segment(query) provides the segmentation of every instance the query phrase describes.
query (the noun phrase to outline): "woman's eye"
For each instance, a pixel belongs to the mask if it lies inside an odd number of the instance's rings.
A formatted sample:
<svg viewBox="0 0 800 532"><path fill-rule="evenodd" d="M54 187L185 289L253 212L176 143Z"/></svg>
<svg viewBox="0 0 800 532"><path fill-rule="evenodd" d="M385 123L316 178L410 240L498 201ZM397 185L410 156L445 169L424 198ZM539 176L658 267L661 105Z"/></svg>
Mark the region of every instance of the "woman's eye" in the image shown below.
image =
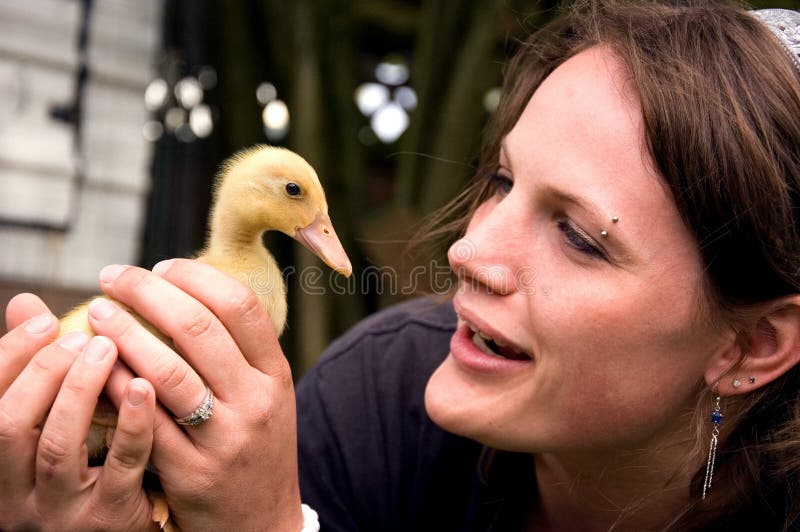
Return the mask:
<svg viewBox="0 0 800 532"><path fill-rule="evenodd" d="M489 176L491 191L495 194L507 195L511 190L513 186L513 180L509 177L505 175L495 172Z"/></svg>
<svg viewBox="0 0 800 532"><path fill-rule="evenodd" d="M564 235L569 245L584 254L598 258L605 258L605 254L595 246L585 237L578 231L567 221L562 220L557 223L559 229Z"/></svg>

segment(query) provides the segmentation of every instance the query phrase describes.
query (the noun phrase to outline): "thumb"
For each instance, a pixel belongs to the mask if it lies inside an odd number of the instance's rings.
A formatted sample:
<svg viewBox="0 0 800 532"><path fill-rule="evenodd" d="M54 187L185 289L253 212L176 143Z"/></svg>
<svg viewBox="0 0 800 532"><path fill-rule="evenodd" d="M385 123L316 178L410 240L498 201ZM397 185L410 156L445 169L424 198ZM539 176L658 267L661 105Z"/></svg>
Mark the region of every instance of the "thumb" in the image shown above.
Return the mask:
<svg viewBox="0 0 800 532"><path fill-rule="evenodd" d="M13 297L8 303L6 309L6 328L10 331L18 326L28 319L37 315L50 312L49 308L46 305L38 296L30 293L22 293Z"/></svg>

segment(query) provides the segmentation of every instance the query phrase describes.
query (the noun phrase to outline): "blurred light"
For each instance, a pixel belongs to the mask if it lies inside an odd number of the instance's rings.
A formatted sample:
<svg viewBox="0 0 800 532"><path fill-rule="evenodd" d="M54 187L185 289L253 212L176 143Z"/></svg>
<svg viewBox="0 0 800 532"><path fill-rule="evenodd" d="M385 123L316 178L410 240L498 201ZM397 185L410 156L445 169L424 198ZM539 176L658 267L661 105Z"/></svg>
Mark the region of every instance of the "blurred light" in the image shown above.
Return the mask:
<svg viewBox="0 0 800 532"><path fill-rule="evenodd" d="M276 129L279 129L287 127L289 123L289 113L286 104L281 100L273 100L267 104L263 111L262 116L265 127Z"/></svg>
<svg viewBox="0 0 800 532"><path fill-rule="evenodd" d="M182 142L188 143L194 141L196 137L192 130L191 125L184 123L176 130L175 135L178 140Z"/></svg>
<svg viewBox="0 0 800 532"><path fill-rule="evenodd" d="M256 94L257 99L261 105L266 105L277 97L277 91L274 85L268 82L263 82L257 87Z"/></svg>
<svg viewBox="0 0 800 532"><path fill-rule="evenodd" d="M213 131L213 124L211 109L205 104L201 104L194 107L189 114L189 124L194 135L200 138L205 138Z"/></svg>
<svg viewBox="0 0 800 532"><path fill-rule="evenodd" d="M158 78L151 81L148 85L145 91L144 98L145 106L148 111L154 111L156 110L166 103L168 92L168 87L167 83L164 79Z"/></svg>
<svg viewBox="0 0 800 532"><path fill-rule="evenodd" d="M271 141L277 141L283 139L288 132L290 120L289 112L285 103L281 100L276 99L268 102L263 111L262 116L266 136Z"/></svg>
<svg viewBox="0 0 800 532"><path fill-rule="evenodd" d="M495 87L488 90L484 96L483 100L483 104L486 111L491 113L495 111L499 104L501 94L501 90L499 87Z"/></svg>
<svg viewBox="0 0 800 532"><path fill-rule="evenodd" d="M408 116L404 109L394 102L390 102L376 111L371 120L371 126L377 136L383 143L388 144L394 142L405 131L408 126L409 120Z"/></svg>
<svg viewBox="0 0 800 532"><path fill-rule="evenodd" d="M400 85L404 83L408 80L409 74L408 67L404 64L400 62L380 62L375 69L375 75L379 82L389 85Z"/></svg>
<svg viewBox="0 0 800 532"><path fill-rule="evenodd" d="M394 99L401 107L408 111L415 110L417 103L417 97L415 91L411 87L403 86L396 89Z"/></svg>
<svg viewBox="0 0 800 532"><path fill-rule="evenodd" d="M358 137L359 141L363 144L367 146L371 146L376 144L378 140L373 130L368 126L364 126L359 130Z"/></svg>
<svg viewBox="0 0 800 532"><path fill-rule="evenodd" d="M165 114L164 122L167 130L173 132L186 122L186 111L179 107L171 107Z"/></svg>
<svg viewBox="0 0 800 532"><path fill-rule="evenodd" d="M198 81L203 90L209 90L215 87L217 83L217 73L212 67L208 66L203 66L200 70L198 74Z"/></svg>
<svg viewBox="0 0 800 532"><path fill-rule="evenodd" d="M151 142L155 142L163 135L164 129L160 122L151 120L145 123L143 127L142 134L146 141Z"/></svg>
<svg viewBox="0 0 800 532"><path fill-rule="evenodd" d="M379 108L388 102L389 98L389 91L387 87L377 83L364 83L356 89L355 97L356 103L361 113L365 116L369 116L376 112Z"/></svg>
<svg viewBox="0 0 800 532"><path fill-rule="evenodd" d="M175 96L184 108L191 109L202 101L203 95L203 91L197 79L188 75L176 83L175 90Z"/></svg>

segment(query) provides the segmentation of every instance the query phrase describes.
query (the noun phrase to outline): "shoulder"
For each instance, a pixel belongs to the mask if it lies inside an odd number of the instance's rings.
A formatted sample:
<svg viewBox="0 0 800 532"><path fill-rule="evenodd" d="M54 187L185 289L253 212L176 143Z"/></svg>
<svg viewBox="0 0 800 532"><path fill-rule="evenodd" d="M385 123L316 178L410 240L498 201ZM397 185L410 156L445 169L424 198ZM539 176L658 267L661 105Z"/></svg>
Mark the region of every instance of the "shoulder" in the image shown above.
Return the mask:
<svg viewBox="0 0 800 532"><path fill-rule="evenodd" d="M471 472L480 445L447 434L429 420L424 407L424 390L430 375L447 355L456 319L451 303L425 298L396 305L370 316L331 344L319 361L300 381L297 391L299 475L302 498L318 511L328 531L420 529L414 526L404 527L420 509L416 508L429 492L436 479L452 479L458 473ZM444 461L438 459L444 448L451 449Z"/></svg>

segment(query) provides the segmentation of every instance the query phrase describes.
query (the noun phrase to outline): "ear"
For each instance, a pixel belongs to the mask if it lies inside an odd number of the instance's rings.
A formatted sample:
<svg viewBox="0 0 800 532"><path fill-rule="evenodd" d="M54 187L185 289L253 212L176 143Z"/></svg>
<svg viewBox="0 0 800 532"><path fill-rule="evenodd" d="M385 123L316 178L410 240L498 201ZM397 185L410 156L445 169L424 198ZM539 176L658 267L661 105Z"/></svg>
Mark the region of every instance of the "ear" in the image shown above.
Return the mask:
<svg viewBox="0 0 800 532"><path fill-rule="evenodd" d="M756 319L753 328L742 333L746 340L738 342L713 357L710 361L705 374L706 382L710 385L716 384L717 393L724 396L748 393L780 377L800 361L800 294L776 300L767 306L761 316Z"/></svg>

